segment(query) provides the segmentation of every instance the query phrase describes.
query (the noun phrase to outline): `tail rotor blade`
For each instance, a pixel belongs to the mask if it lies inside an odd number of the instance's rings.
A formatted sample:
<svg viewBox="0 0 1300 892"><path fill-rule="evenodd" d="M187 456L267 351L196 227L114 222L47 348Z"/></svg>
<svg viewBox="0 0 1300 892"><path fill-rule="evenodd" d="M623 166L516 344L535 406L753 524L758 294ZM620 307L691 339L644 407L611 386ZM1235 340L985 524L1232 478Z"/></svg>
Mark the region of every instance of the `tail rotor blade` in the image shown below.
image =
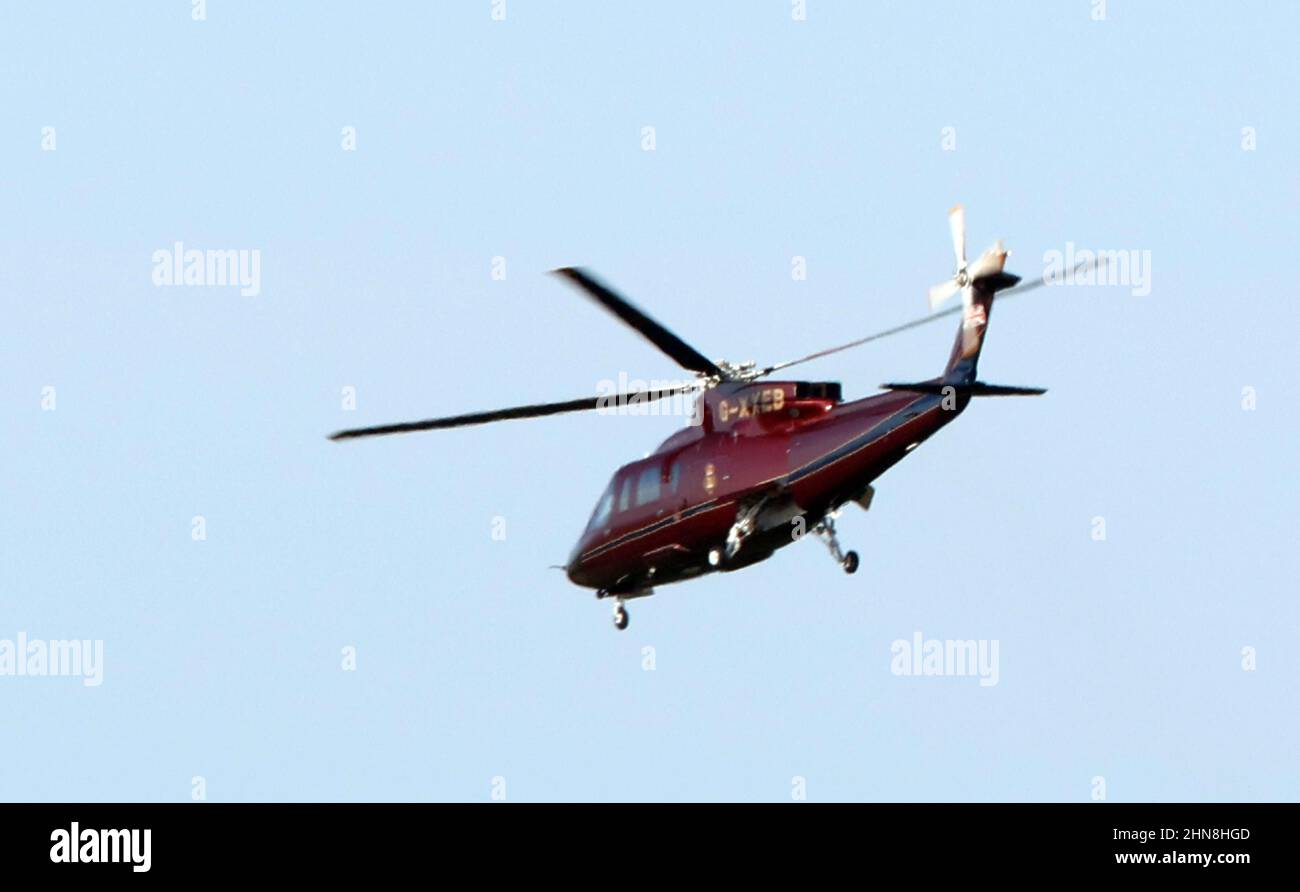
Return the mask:
<svg viewBox="0 0 1300 892"><path fill-rule="evenodd" d="M949 223L956 261L956 267L959 271L966 267L966 233L964 207L960 204L956 204L949 212Z"/></svg>
<svg viewBox="0 0 1300 892"><path fill-rule="evenodd" d="M961 289L956 280L950 279L929 289L928 295L929 301L929 307L932 313L947 300L958 292Z"/></svg>

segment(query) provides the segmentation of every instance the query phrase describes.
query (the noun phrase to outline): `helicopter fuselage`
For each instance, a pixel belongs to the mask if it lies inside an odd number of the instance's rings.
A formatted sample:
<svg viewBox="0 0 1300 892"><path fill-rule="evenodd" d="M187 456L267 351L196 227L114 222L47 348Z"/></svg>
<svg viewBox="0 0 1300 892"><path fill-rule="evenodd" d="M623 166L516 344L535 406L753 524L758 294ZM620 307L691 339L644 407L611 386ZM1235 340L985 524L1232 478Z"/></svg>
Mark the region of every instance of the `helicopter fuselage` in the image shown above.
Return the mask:
<svg viewBox="0 0 1300 892"><path fill-rule="evenodd" d="M700 395L691 425L674 434L649 456L617 470L565 566L570 581L620 598L649 593L650 587L756 564L813 529L830 512L849 501L869 502L871 482L962 411L968 400L963 396L893 391L860 400L841 403L839 384L764 381L753 383L724 383ZM732 550L726 547L735 527L748 517L749 523L742 543Z"/></svg>

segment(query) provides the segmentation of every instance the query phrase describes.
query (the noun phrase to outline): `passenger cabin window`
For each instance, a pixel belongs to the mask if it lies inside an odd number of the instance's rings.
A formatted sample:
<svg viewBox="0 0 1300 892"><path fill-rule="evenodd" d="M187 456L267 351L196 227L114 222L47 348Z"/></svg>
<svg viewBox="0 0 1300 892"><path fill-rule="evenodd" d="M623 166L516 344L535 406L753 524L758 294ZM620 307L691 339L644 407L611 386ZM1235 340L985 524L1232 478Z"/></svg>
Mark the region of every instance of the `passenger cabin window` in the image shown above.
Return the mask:
<svg viewBox="0 0 1300 892"><path fill-rule="evenodd" d="M671 492L676 494L680 480L681 466L681 460L677 459L672 463L670 471L669 486Z"/></svg>
<svg viewBox="0 0 1300 892"><path fill-rule="evenodd" d="M636 496L636 504L640 506L659 500L661 469L658 465L643 469L640 473L637 481Z"/></svg>

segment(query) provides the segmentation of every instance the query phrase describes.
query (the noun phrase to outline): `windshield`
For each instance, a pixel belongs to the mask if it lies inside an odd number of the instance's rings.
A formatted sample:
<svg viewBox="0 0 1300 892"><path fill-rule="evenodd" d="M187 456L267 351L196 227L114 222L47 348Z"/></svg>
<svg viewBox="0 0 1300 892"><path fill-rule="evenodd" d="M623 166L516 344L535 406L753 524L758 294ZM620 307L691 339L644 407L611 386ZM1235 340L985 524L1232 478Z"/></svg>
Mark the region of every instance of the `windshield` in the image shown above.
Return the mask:
<svg viewBox="0 0 1300 892"><path fill-rule="evenodd" d="M611 482L599 500L588 523L588 529L595 529L606 525L610 517L613 505L614 481Z"/></svg>

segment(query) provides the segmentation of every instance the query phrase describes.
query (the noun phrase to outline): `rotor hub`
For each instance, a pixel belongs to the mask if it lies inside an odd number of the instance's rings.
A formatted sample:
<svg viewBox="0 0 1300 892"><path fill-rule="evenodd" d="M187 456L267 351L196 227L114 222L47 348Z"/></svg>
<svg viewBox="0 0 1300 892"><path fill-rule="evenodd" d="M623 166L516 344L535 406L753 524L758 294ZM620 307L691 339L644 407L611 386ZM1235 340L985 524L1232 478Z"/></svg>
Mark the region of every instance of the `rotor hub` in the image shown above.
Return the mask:
<svg viewBox="0 0 1300 892"><path fill-rule="evenodd" d="M755 380L764 374L763 370L757 369L755 361L748 361L740 363L734 363L721 359L716 361L716 365L722 371L723 375L719 380L715 376L707 380L713 383L720 383L722 381L749 382Z"/></svg>

